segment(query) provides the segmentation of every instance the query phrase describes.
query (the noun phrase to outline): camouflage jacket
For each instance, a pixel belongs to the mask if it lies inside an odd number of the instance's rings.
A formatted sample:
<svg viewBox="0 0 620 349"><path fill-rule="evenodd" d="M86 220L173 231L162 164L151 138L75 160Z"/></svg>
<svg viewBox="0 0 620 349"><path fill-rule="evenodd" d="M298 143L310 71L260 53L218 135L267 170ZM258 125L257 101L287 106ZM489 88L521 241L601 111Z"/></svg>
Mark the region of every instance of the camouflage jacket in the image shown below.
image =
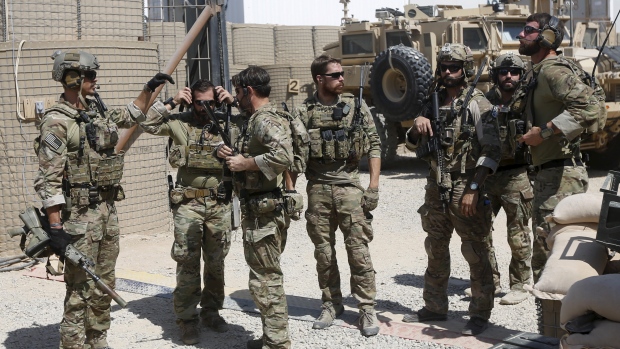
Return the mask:
<svg viewBox="0 0 620 349"><path fill-rule="evenodd" d="M66 170L71 160L77 158L80 148L80 136L79 111L64 101L63 95L61 96L58 104L49 109L42 118L40 126L40 134L39 143L35 144L39 161L39 167L35 182L35 189L42 200L44 208L65 204L62 189L62 179L67 176ZM144 118L143 112L131 102L123 109L112 109L105 112L105 118L113 125L123 128L128 128L136 124L136 120ZM89 160L98 161L113 154L113 147L98 151L90 147L87 142L83 151ZM101 118L94 100L86 99L91 111L87 114L92 118ZM117 138L110 141L116 145Z"/></svg>
<svg viewBox="0 0 620 349"><path fill-rule="evenodd" d="M208 124L206 120L197 118L192 111L177 113L171 115L162 102L158 101L148 110L146 120L140 123L140 127L147 133L160 136L168 136L173 140L174 146L170 149L169 160L174 168L178 167L177 176L177 183L183 187L202 188L210 188L218 186L222 176L222 166L213 153L217 145L221 143L221 138L202 130ZM201 137L203 137L200 155L202 162L206 162L205 166L194 166L191 157L195 152L187 146L198 143Z"/></svg>
<svg viewBox="0 0 620 349"><path fill-rule="evenodd" d="M461 109L468 90L467 88L462 90L459 96L453 100L450 107L440 107L440 113L447 113L445 129L451 135L442 135L442 137L451 139L451 143L444 145L445 155L444 162L447 172L461 172L481 166L488 167L493 173L497 169L501 156L501 145L499 135L499 129L496 118L491 114L492 106L481 91L475 89L468 104L466 113L470 131L470 138L460 139L461 121ZM429 140L428 135L422 135L415 144L411 140L410 134L414 131L410 128L406 136L406 144L407 148L414 151ZM432 120L433 116L431 101L423 108L424 114L420 115ZM437 170L437 160L434 154L427 158L433 170ZM447 96L446 91L442 87L439 91L439 104L442 105Z"/></svg>
<svg viewBox="0 0 620 349"><path fill-rule="evenodd" d="M321 131L332 129L337 130L345 130L347 147L341 156L329 161L312 156L314 151L310 149L306 172L306 177L310 180L318 183L335 184L358 183L359 179L358 169L359 159L348 158L349 152L349 147L353 147L355 142L361 142L362 140L351 139L356 133L350 132L354 120L355 98L351 93L341 94L334 105L328 106L322 105L318 100L316 92L312 97L306 99L302 105L293 111L293 116L301 119L310 136L310 146L325 147L322 143ZM359 157L365 155L369 158L381 158L381 143L372 115L365 102L362 100L361 113L361 126L366 145L366 154L360 154ZM332 115L336 108L343 109L342 119L335 121ZM337 143L335 151L342 145Z"/></svg>
<svg viewBox="0 0 620 349"><path fill-rule="evenodd" d="M523 97L520 90L515 91L512 98L508 103L504 103L500 92L497 85L484 95L493 106L492 113L496 115L499 128L499 135L502 146L501 152L502 154L499 166L509 166L521 164L527 165L525 154L528 147L518 143L517 139L521 137L525 130L525 121L522 111L517 110L513 102L514 99ZM517 124L522 128L517 131Z"/></svg>
<svg viewBox="0 0 620 349"><path fill-rule="evenodd" d="M563 61L563 56L559 55L546 58L533 66L533 76L528 88L524 110L530 126L542 126L550 121L562 132L552 136L536 147L530 147L532 158L532 164L537 166L555 159L569 158L578 152L578 145L574 142L582 132L596 122L601 114L601 105L592 88L586 84Z"/></svg>
<svg viewBox="0 0 620 349"><path fill-rule="evenodd" d="M241 132L234 145L244 157L253 157L260 171L233 172L236 193L241 197L241 190L245 189L250 194L261 192L269 192L283 187L283 173L293 164L293 150L291 132L288 119L284 117L274 104L270 103L261 107L250 116L241 128Z"/></svg>

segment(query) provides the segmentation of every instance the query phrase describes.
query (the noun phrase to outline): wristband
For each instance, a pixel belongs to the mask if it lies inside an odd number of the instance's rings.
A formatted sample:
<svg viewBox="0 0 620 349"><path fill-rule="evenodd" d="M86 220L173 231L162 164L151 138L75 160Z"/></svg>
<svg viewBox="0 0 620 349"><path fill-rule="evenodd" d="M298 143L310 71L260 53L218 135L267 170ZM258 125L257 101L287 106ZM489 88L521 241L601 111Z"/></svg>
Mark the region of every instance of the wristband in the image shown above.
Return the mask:
<svg viewBox="0 0 620 349"><path fill-rule="evenodd" d="M62 227L62 223L51 223L50 226L52 228L60 228Z"/></svg>
<svg viewBox="0 0 620 349"><path fill-rule="evenodd" d="M171 110L176 108L176 103L174 103L174 101L173 97L171 97L169 98L162 103L165 105L169 105L171 106Z"/></svg>

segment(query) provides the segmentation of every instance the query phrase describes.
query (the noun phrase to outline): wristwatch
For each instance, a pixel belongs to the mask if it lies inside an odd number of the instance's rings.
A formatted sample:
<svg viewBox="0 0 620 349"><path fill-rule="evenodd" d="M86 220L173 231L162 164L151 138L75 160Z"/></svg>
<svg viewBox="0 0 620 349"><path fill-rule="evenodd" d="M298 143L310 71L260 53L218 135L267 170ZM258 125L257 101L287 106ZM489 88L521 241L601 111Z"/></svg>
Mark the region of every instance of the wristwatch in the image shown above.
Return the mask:
<svg viewBox="0 0 620 349"><path fill-rule="evenodd" d="M469 188L471 189L469 190L477 191L479 188L479 184L476 182L471 182Z"/></svg>
<svg viewBox="0 0 620 349"><path fill-rule="evenodd" d="M550 138L554 133L554 132L553 128L549 128L548 129L547 124L543 124L540 128L541 128L540 135L543 140L546 140Z"/></svg>
<svg viewBox="0 0 620 349"><path fill-rule="evenodd" d="M168 103L171 107L171 111L173 109L175 109L176 105L174 102L173 97L171 97L169 98L163 102L164 105L168 105Z"/></svg>

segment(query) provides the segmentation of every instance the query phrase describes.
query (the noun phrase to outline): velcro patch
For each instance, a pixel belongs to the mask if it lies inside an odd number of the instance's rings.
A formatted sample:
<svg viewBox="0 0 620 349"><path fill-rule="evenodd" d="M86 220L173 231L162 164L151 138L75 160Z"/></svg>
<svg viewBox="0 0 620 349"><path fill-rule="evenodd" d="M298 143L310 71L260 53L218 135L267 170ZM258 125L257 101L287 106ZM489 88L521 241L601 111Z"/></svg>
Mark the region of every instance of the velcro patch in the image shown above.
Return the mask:
<svg viewBox="0 0 620 349"><path fill-rule="evenodd" d="M44 138L44 142L52 149L57 152L61 147L63 143L57 136L52 133L48 133Z"/></svg>

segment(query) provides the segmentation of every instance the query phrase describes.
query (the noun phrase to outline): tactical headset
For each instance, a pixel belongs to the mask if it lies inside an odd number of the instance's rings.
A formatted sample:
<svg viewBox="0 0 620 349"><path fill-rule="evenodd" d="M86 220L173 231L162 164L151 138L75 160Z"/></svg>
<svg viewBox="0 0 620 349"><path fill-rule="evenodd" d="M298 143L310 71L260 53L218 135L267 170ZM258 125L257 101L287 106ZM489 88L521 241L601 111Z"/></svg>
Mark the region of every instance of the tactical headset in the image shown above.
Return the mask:
<svg viewBox="0 0 620 349"><path fill-rule="evenodd" d="M78 88L82 83L82 79L79 71L73 70L67 70L64 77L63 76L63 81L67 88L72 89Z"/></svg>
<svg viewBox="0 0 620 349"><path fill-rule="evenodd" d="M559 23L560 23L558 18L552 15L548 24L543 27L537 38L537 42L538 41L542 47L551 49L555 50L559 47L563 39L563 34L558 28Z"/></svg>

